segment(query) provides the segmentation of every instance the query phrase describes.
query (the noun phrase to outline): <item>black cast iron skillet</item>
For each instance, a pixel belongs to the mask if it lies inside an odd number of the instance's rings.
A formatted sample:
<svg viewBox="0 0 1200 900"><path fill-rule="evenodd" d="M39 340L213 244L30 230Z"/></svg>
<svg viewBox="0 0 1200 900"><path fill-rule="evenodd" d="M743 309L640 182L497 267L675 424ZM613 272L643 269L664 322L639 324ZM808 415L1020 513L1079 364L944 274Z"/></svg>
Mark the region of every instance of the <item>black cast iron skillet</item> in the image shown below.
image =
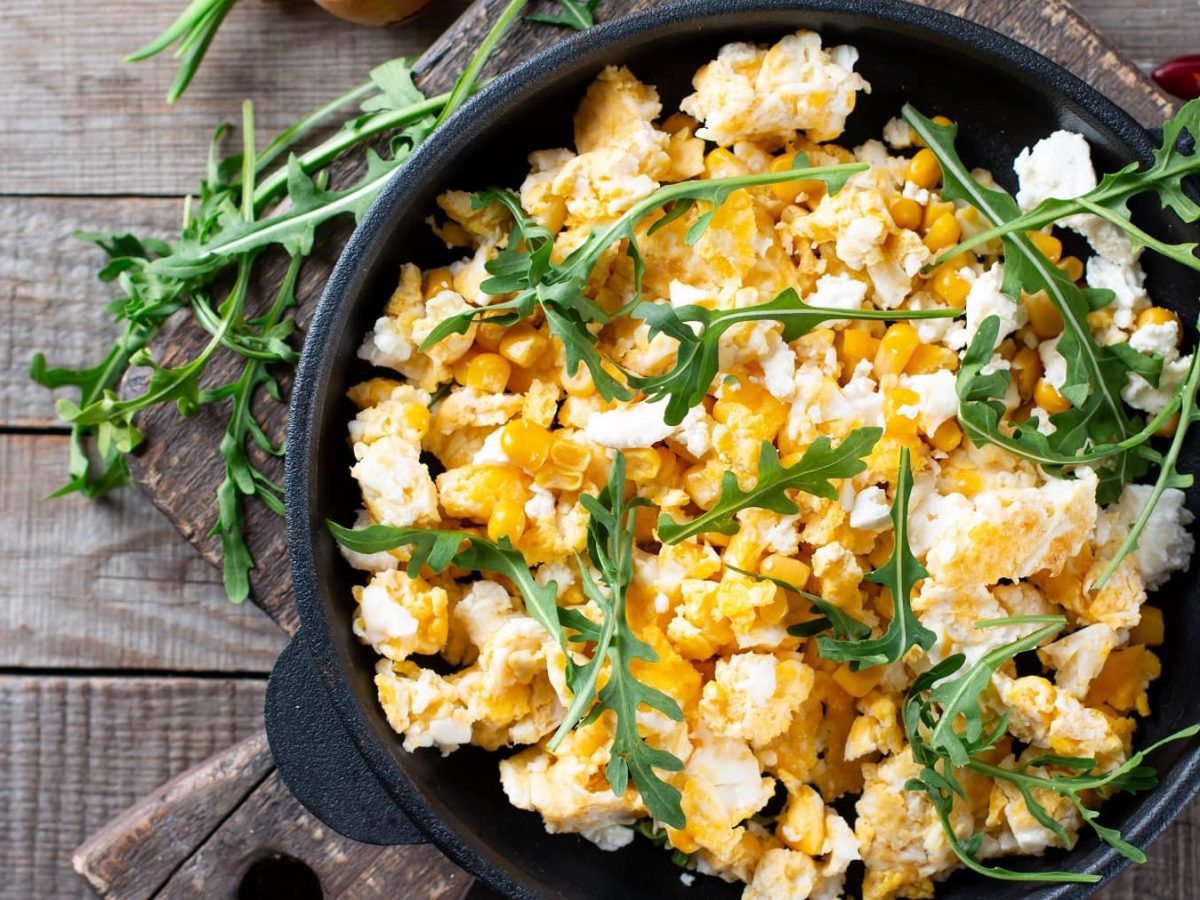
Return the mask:
<svg viewBox="0 0 1200 900"><path fill-rule="evenodd" d="M303 626L274 669L267 699L267 727L283 779L308 808L339 832L373 843L432 842L489 886L512 897L734 898L742 888L703 876L686 888L666 855L641 839L618 853L604 853L578 836L545 834L539 816L511 807L499 786L496 755L467 747L445 759L429 749L409 755L384 720L372 681L375 655L353 637L351 586L362 579L343 562L322 523L328 517L349 523L361 499L350 476L346 424L354 414L344 392L371 373L354 353L394 287L403 261L432 265L449 260L424 223L439 190L520 184L528 151L571 144L571 115L586 85L606 63L628 64L642 80L658 86L668 113L688 91L692 72L730 40L772 41L800 27L819 30L828 45L849 41L860 50L859 69L873 86L870 96L862 96L841 144L851 145L879 135L882 124L909 100L928 115L946 113L960 124L960 150L969 164L986 166L1012 188L1011 160L1021 149L1060 127L1086 134L1102 171L1151 155L1152 139L1130 117L1082 82L1027 48L963 19L899 2L748 0L696 0L664 6L593 29L538 55L490 84L414 154L366 215L341 257L310 327L293 394L286 482L289 548ZM1191 646L1200 638L1200 597L1193 580L1180 576L1158 595L1168 623L1163 675L1153 692L1153 714L1138 730L1141 745L1200 719L1200 667ZM1147 796L1117 798L1106 807L1103 818L1139 846L1155 838L1200 786L1200 750L1176 744L1154 755L1163 783ZM959 872L939 889L939 898L1083 897L1086 886L995 882ZM1005 864L1028 870L1068 868L1112 878L1124 861L1085 833L1074 850ZM1192 319L1198 284L1182 272L1148 259L1153 296ZM1151 204L1139 211L1143 228L1178 239L1184 229ZM1196 446L1192 442L1184 465L1194 469Z"/></svg>

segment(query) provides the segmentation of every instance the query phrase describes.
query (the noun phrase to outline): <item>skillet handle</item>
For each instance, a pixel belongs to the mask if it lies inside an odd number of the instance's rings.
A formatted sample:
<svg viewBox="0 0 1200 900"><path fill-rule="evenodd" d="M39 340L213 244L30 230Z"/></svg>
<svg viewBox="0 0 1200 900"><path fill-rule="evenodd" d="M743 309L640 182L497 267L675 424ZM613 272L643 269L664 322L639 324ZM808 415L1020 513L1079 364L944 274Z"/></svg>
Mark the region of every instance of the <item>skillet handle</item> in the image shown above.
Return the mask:
<svg viewBox="0 0 1200 900"><path fill-rule="evenodd" d="M313 664L301 634L297 633L275 662L268 683L265 701L265 722L269 745L284 784L308 811L336 832L364 844L389 845L426 843L425 835L403 814L398 804L366 763L342 723Z"/></svg>

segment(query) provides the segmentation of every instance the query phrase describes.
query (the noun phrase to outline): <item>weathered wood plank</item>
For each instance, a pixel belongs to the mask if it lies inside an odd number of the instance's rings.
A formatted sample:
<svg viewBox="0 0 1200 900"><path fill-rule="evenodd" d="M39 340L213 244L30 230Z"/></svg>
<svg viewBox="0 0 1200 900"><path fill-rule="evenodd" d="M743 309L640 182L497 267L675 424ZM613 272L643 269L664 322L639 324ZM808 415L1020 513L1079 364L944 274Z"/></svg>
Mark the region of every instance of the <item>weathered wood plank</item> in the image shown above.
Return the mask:
<svg viewBox="0 0 1200 900"><path fill-rule="evenodd" d="M1197 879L1200 874L1200 801L1194 801L1191 805L1147 851L1148 862L1143 865L1130 867L1108 886L1096 894L1097 900L1178 900L1197 896Z"/></svg>
<svg viewBox="0 0 1200 900"><path fill-rule="evenodd" d="M99 503L76 496L53 500L42 499L62 481L67 442L64 435L0 435L0 597L0 665L8 667L204 670L267 672L284 641L277 627L250 604L236 608L225 599L218 574L187 544L138 491L128 490Z"/></svg>
<svg viewBox="0 0 1200 900"><path fill-rule="evenodd" d="M204 164L207 143L217 122L237 117L243 96L258 101L257 120L263 134L272 133L364 78L368 68L394 56L418 54L462 10L464 0L438 0L413 22L386 29L366 28L337 20L306 0L270 3L242 0L229 15L189 91L173 109L163 101L177 64L168 53L136 65L122 64L122 57L156 37L187 4L122 0L57 4L52 9L42 0L6 0L0 38L0 106L6 123L0 138L0 194L179 194L193 189Z"/></svg>
<svg viewBox="0 0 1200 900"><path fill-rule="evenodd" d="M1073 0L1073 5L1090 21L1097 31L1111 41L1139 66L1150 68L1167 59L1184 54L1196 53L1200 47L1200 6L1192 0L1087 0Z"/></svg>
<svg viewBox="0 0 1200 900"><path fill-rule="evenodd" d="M0 320L6 324L0 333L0 427L44 428L60 424L54 415L54 396L28 378L29 361L35 352L44 352L50 364L76 367L95 364L107 350L117 330L103 305L117 293L113 287L100 283L96 276L106 257L98 247L73 238L74 232L123 230L146 236L167 237L177 233L182 203L173 199L87 198L9 198L0 199Z"/></svg>
<svg viewBox="0 0 1200 900"><path fill-rule="evenodd" d="M66 898L95 896L71 869L70 854L86 835L165 780L261 729L261 711L265 681L242 679L76 679L0 676L0 809L0 896L7 898Z"/></svg>
<svg viewBox="0 0 1200 900"><path fill-rule="evenodd" d="M72 857L73 868L104 896L126 900L148 900L274 769L265 733L260 732L175 778L114 819L79 848Z"/></svg>

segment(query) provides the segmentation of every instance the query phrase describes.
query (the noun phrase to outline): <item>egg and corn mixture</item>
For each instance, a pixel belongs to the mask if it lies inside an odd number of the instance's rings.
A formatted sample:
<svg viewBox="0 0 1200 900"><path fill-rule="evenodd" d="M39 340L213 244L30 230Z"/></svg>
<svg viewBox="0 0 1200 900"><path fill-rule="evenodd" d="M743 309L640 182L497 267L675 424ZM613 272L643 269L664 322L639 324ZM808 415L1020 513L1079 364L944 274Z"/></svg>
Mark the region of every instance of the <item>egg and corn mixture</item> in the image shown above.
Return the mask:
<svg viewBox="0 0 1200 900"><path fill-rule="evenodd" d="M746 883L746 900L841 896L850 864L862 860L865 898L925 897L958 863L926 795L904 789L918 773L898 713L915 675L956 653L970 663L1037 628L1035 623L976 629L979 619L1061 613L1070 623L1065 634L1037 649L1041 674L1020 674L1010 662L994 675L989 710L1011 718L992 760L999 765L1043 753L1089 757L1110 768L1125 759L1158 664L1164 621L1146 595L1188 564L1193 547L1181 492L1168 489L1136 551L1099 592L1089 589L1126 534L1150 487L1127 486L1117 503L1099 507L1091 468L1058 478L996 446L973 446L957 422L955 376L963 352L986 317L1001 319L993 365L1013 373L1005 405L1019 419L1062 411L1065 362L1056 349L1064 321L1043 295L1015 303L1000 292L1004 268L998 241L922 272L938 254L983 227L976 209L941 198L939 163L899 118L855 149L834 144L867 83L854 69L857 53L801 31L767 47L731 43L697 73L681 111L665 116L656 90L622 67L606 68L588 89L574 119L574 147L533 152L520 206L553 235L556 260L662 184L789 168L800 150L816 165L859 160L870 165L832 196L822 182L793 181L732 192L695 246L686 244L687 216L648 234L653 215L637 226L645 300L727 310L767 302L789 287L812 305L852 311L954 308L960 317L902 322L836 320L787 342L777 321L744 322L721 337L719 378L679 425L665 423L662 402L602 400L585 366L567 372L563 345L536 316L507 329L479 322L422 352L416 348L445 317L495 302L480 286L509 233L509 213L456 190L440 195L437 233L463 256L445 268L401 267L399 284L359 351L380 373L349 392L359 411L349 428L363 504L358 523L468 531L519 549L539 584L557 583L559 606L589 611L578 568L589 517L579 498L600 491L617 450L625 455L629 491L650 502L638 511L627 623L659 659L633 662L633 674L677 701L685 720L639 710L639 733L683 762L682 771L661 776L680 790L687 824L664 832L694 872ZM520 748L498 764L510 802L541 817L548 832L578 834L608 851L628 845L648 811L634 785L615 795L605 776L613 725L609 715L571 731L554 753L545 747L570 701L561 646L526 611L512 582L462 570L405 575L409 548L369 554L342 551L370 580L356 591L355 632L380 655L376 678L381 704L407 749ZM1099 341L1160 353L1166 361L1158 386L1132 374L1122 397L1134 410L1161 411L1188 368L1177 318L1148 300L1136 254L1121 233L1096 218L1067 221L1096 251L1084 264L1048 231L1031 235L1042 253L1077 280L1115 291L1115 301L1088 318ZM815 639L789 636L788 627L811 617L807 602L754 572L807 588L880 633L894 612L886 590L863 578L892 555L898 459L906 447L913 477L908 542L929 573L913 591L912 610L937 641L895 663L859 670L821 658ZM794 491L795 515L748 507L737 514L739 531L660 544L655 527L660 511L686 522L715 504L724 472L753 485L763 440L772 443L786 467L823 435L836 443L866 425L883 429L860 474L842 480L835 500ZM1039 853L1062 842L1034 818L1012 786L965 772L968 797L954 806L955 829L984 834L979 858ZM1058 131L1015 160L1021 206L1082 193L1097 183L1085 140ZM625 316L598 331L600 351L626 372L653 376L671 367L676 342ZM587 292L605 309L618 309L633 293L633 261L617 244L600 256ZM1039 799L1072 838L1082 824L1076 807L1052 794Z"/></svg>

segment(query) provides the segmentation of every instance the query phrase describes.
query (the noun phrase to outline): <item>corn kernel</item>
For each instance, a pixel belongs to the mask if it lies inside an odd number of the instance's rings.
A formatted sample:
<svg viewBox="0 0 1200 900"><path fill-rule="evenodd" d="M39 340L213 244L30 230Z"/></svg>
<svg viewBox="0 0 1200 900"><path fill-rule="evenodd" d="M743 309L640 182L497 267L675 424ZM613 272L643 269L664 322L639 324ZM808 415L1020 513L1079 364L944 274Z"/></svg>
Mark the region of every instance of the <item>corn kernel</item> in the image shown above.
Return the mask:
<svg viewBox="0 0 1200 900"><path fill-rule="evenodd" d="M1043 377L1043 367L1038 351L1028 347L1023 347L1012 357L1011 366L1013 377L1022 400L1027 401L1032 398L1038 381Z"/></svg>
<svg viewBox="0 0 1200 900"><path fill-rule="evenodd" d="M885 393L884 414L887 433L894 435L916 435L918 431L917 419L920 397L915 391L907 388L895 388Z"/></svg>
<svg viewBox="0 0 1200 900"><path fill-rule="evenodd" d="M934 187L941 181L942 175L941 166L932 150L926 148L920 150L910 159L905 168L904 176L906 180L926 189Z"/></svg>
<svg viewBox="0 0 1200 900"><path fill-rule="evenodd" d="M782 201L793 203L803 195L807 199L814 200L822 196L825 190L825 183L819 180L808 179L774 183L770 186L772 193ZM788 171L793 168L795 153L787 153L774 158L767 168L773 173L779 173Z"/></svg>
<svg viewBox="0 0 1200 900"><path fill-rule="evenodd" d="M698 464L687 469L684 474L683 487L696 505L705 510L711 508L718 498L719 492L719 482L704 464Z"/></svg>
<svg viewBox="0 0 1200 900"><path fill-rule="evenodd" d="M889 211L894 223L898 228L916 231L922 224L924 211L916 201L910 198L899 196L895 196L886 201Z"/></svg>
<svg viewBox="0 0 1200 900"><path fill-rule="evenodd" d="M531 327L522 325L517 325L510 328L500 342L499 353L510 362L522 367L532 366L551 346L548 338Z"/></svg>
<svg viewBox="0 0 1200 900"><path fill-rule="evenodd" d="M682 130L686 130L693 134L698 126L696 120L685 114L680 112L676 112L665 119L659 129L669 134L674 134Z"/></svg>
<svg viewBox="0 0 1200 900"><path fill-rule="evenodd" d="M500 393L504 391L511 373L511 366L508 360L496 353L486 352L472 357L466 362L463 374L462 383L477 390L489 393ZM457 379L458 373L456 365L455 374Z"/></svg>
<svg viewBox="0 0 1200 900"><path fill-rule="evenodd" d="M581 362L573 374L569 374L565 367L560 377L560 381L565 391L571 396L582 398L589 397L597 391L589 368Z"/></svg>
<svg viewBox="0 0 1200 900"><path fill-rule="evenodd" d="M856 672L852 672L848 664L842 663L832 675L832 679L847 693L856 698L863 697L876 687L882 679L885 667L875 666Z"/></svg>
<svg viewBox="0 0 1200 900"><path fill-rule="evenodd" d="M1165 633L1162 609L1144 604L1141 608L1141 620L1130 630L1129 639L1131 643L1152 646L1158 646L1163 645Z"/></svg>
<svg viewBox="0 0 1200 900"><path fill-rule="evenodd" d="M821 855L826 840L825 805L821 795L809 785L801 784L789 792L790 796L776 831L777 837L792 849L813 857Z"/></svg>
<svg viewBox="0 0 1200 900"><path fill-rule="evenodd" d="M552 440L550 430L522 418L518 418L506 424L501 431L500 444L504 454L516 464L531 472L536 471L544 464L549 453Z"/></svg>
<svg viewBox="0 0 1200 900"><path fill-rule="evenodd" d="M453 290L453 277L449 269L445 267L439 267L430 270L424 274L422 284L422 292L426 299L431 298L446 290Z"/></svg>
<svg viewBox="0 0 1200 900"><path fill-rule="evenodd" d="M1027 231L1026 236L1044 257L1053 263L1058 263L1062 256L1062 241L1052 235L1037 231Z"/></svg>
<svg viewBox="0 0 1200 900"><path fill-rule="evenodd" d="M940 451L950 453L960 445L964 434L956 421L950 419L941 423L929 437L928 440L931 446Z"/></svg>
<svg viewBox="0 0 1200 900"><path fill-rule="evenodd" d="M969 497L979 492L983 486L983 479L978 471L956 467L947 472L943 469L943 475L954 488L956 492L961 493Z"/></svg>
<svg viewBox="0 0 1200 900"><path fill-rule="evenodd" d="M1177 431L1180 419L1180 415L1177 411L1165 421L1154 433L1156 437L1172 437Z"/></svg>
<svg viewBox="0 0 1200 900"><path fill-rule="evenodd" d="M1172 311L1163 307L1152 306L1139 313L1136 322L1136 327L1140 328L1150 325L1165 325L1174 321L1177 327L1177 340L1181 336L1180 321L1178 315Z"/></svg>
<svg viewBox="0 0 1200 900"><path fill-rule="evenodd" d="M919 344L915 349L904 369L905 374L926 374L944 369L954 371L958 368L959 360L957 353L945 347L934 344Z"/></svg>
<svg viewBox="0 0 1200 900"><path fill-rule="evenodd" d="M653 448L633 448L623 451L626 462L626 475L629 480L637 484L652 482L657 478L661 465L661 458Z"/></svg>
<svg viewBox="0 0 1200 900"><path fill-rule="evenodd" d="M1071 404L1061 395L1057 389L1043 378L1039 378L1035 386L1034 393L1034 400L1036 404L1050 414L1062 413L1071 408Z"/></svg>
<svg viewBox="0 0 1200 900"><path fill-rule="evenodd" d="M572 491L579 490L583 482L583 471L572 471L564 469L556 465L543 465L534 476L534 481L538 486L548 490Z"/></svg>
<svg viewBox="0 0 1200 900"><path fill-rule="evenodd" d="M861 360L874 360L881 343L880 339L873 337L867 330L856 328L847 328L839 333L836 342L837 353L842 365L842 383L848 381Z"/></svg>
<svg viewBox="0 0 1200 900"><path fill-rule="evenodd" d="M905 368L920 343L916 330L906 322L898 322L890 325L880 343L874 359L875 372L880 376L900 374Z"/></svg>
<svg viewBox="0 0 1200 900"><path fill-rule="evenodd" d="M1068 256L1058 261L1057 266L1064 271L1072 281L1077 282L1083 278L1084 274L1084 265L1081 260L1074 256Z"/></svg>
<svg viewBox="0 0 1200 900"><path fill-rule="evenodd" d="M428 408L419 403L406 403L403 408L401 414L402 422L406 431L416 432L418 439L425 436L428 432L431 421L431 414Z"/></svg>
<svg viewBox="0 0 1200 900"><path fill-rule="evenodd" d="M963 308L971 287L970 283L957 272L959 271L948 264L944 264L936 269L933 276L933 292L949 305L959 309Z"/></svg>
<svg viewBox="0 0 1200 900"><path fill-rule="evenodd" d="M1022 294L1022 300L1028 313L1029 323L1037 337L1044 339L1053 338L1062 332L1064 325L1061 314L1043 290L1033 294Z"/></svg>
<svg viewBox="0 0 1200 900"><path fill-rule="evenodd" d="M1011 338L1006 338L996 347L996 354L1006 361L1011 361L1015 356L1017 352L1017 343Z"/></svg>
<svg viewBox="0 0 1200 900"><path fill-rule="evenodd" d="M549 457L555 466L567 471L575 471L582 472L590 460L591 454L586 446L572 439L561 434L555 434L552 439L549 449Z"/></svg>
<svg viewBox="0 0 1200 900"><path fill-rule="evenodd" d="M506 537L515 545L524 534L526 526L526 519L522 503L512 500L507 499L497 502L487 523L487 530L488 538L494 542L498 542L501 537Z"/></svg>
<svg viewBox="0 0 1200 900"><path fill-rule="evenodd" d="M509 330L503 326L481 322L477 327L475 343L481 348L488 351L497 351L503 338Z"/></svg>
<svg viewBox="0 0 1200 900"><path fill-rule="evenodd" d="M711 178L738 176L748 174L748 168L743 162L735 157L727 148L716 148L705 155L704 164L706 177Z"/></svg>
<svg viewBox="0 0 1200 900"><path fill-rule="evenodd" d="M759 570L762 575L784 581L800 589L805 589L811 573L811 568L800 560L777 553L773 553L765 557L759 566Z"/></svg>
<svg viewBox="0 0 1200 900"><path fill-rule="evenodd" d="M925 246L934 253L950 248L959 242L961 231L958 221L954 214L948 212L943 214L930 225L923 239Z"/></svg>
<svg viewBox="0 0 1200 900"><path fill-rule="evenodd" d="M944 201L930 200L927 204L924 211L922 222L922 230L927 231L938 218L947 213L953 214L955 211L955 207L953 203Z"/></svg>

